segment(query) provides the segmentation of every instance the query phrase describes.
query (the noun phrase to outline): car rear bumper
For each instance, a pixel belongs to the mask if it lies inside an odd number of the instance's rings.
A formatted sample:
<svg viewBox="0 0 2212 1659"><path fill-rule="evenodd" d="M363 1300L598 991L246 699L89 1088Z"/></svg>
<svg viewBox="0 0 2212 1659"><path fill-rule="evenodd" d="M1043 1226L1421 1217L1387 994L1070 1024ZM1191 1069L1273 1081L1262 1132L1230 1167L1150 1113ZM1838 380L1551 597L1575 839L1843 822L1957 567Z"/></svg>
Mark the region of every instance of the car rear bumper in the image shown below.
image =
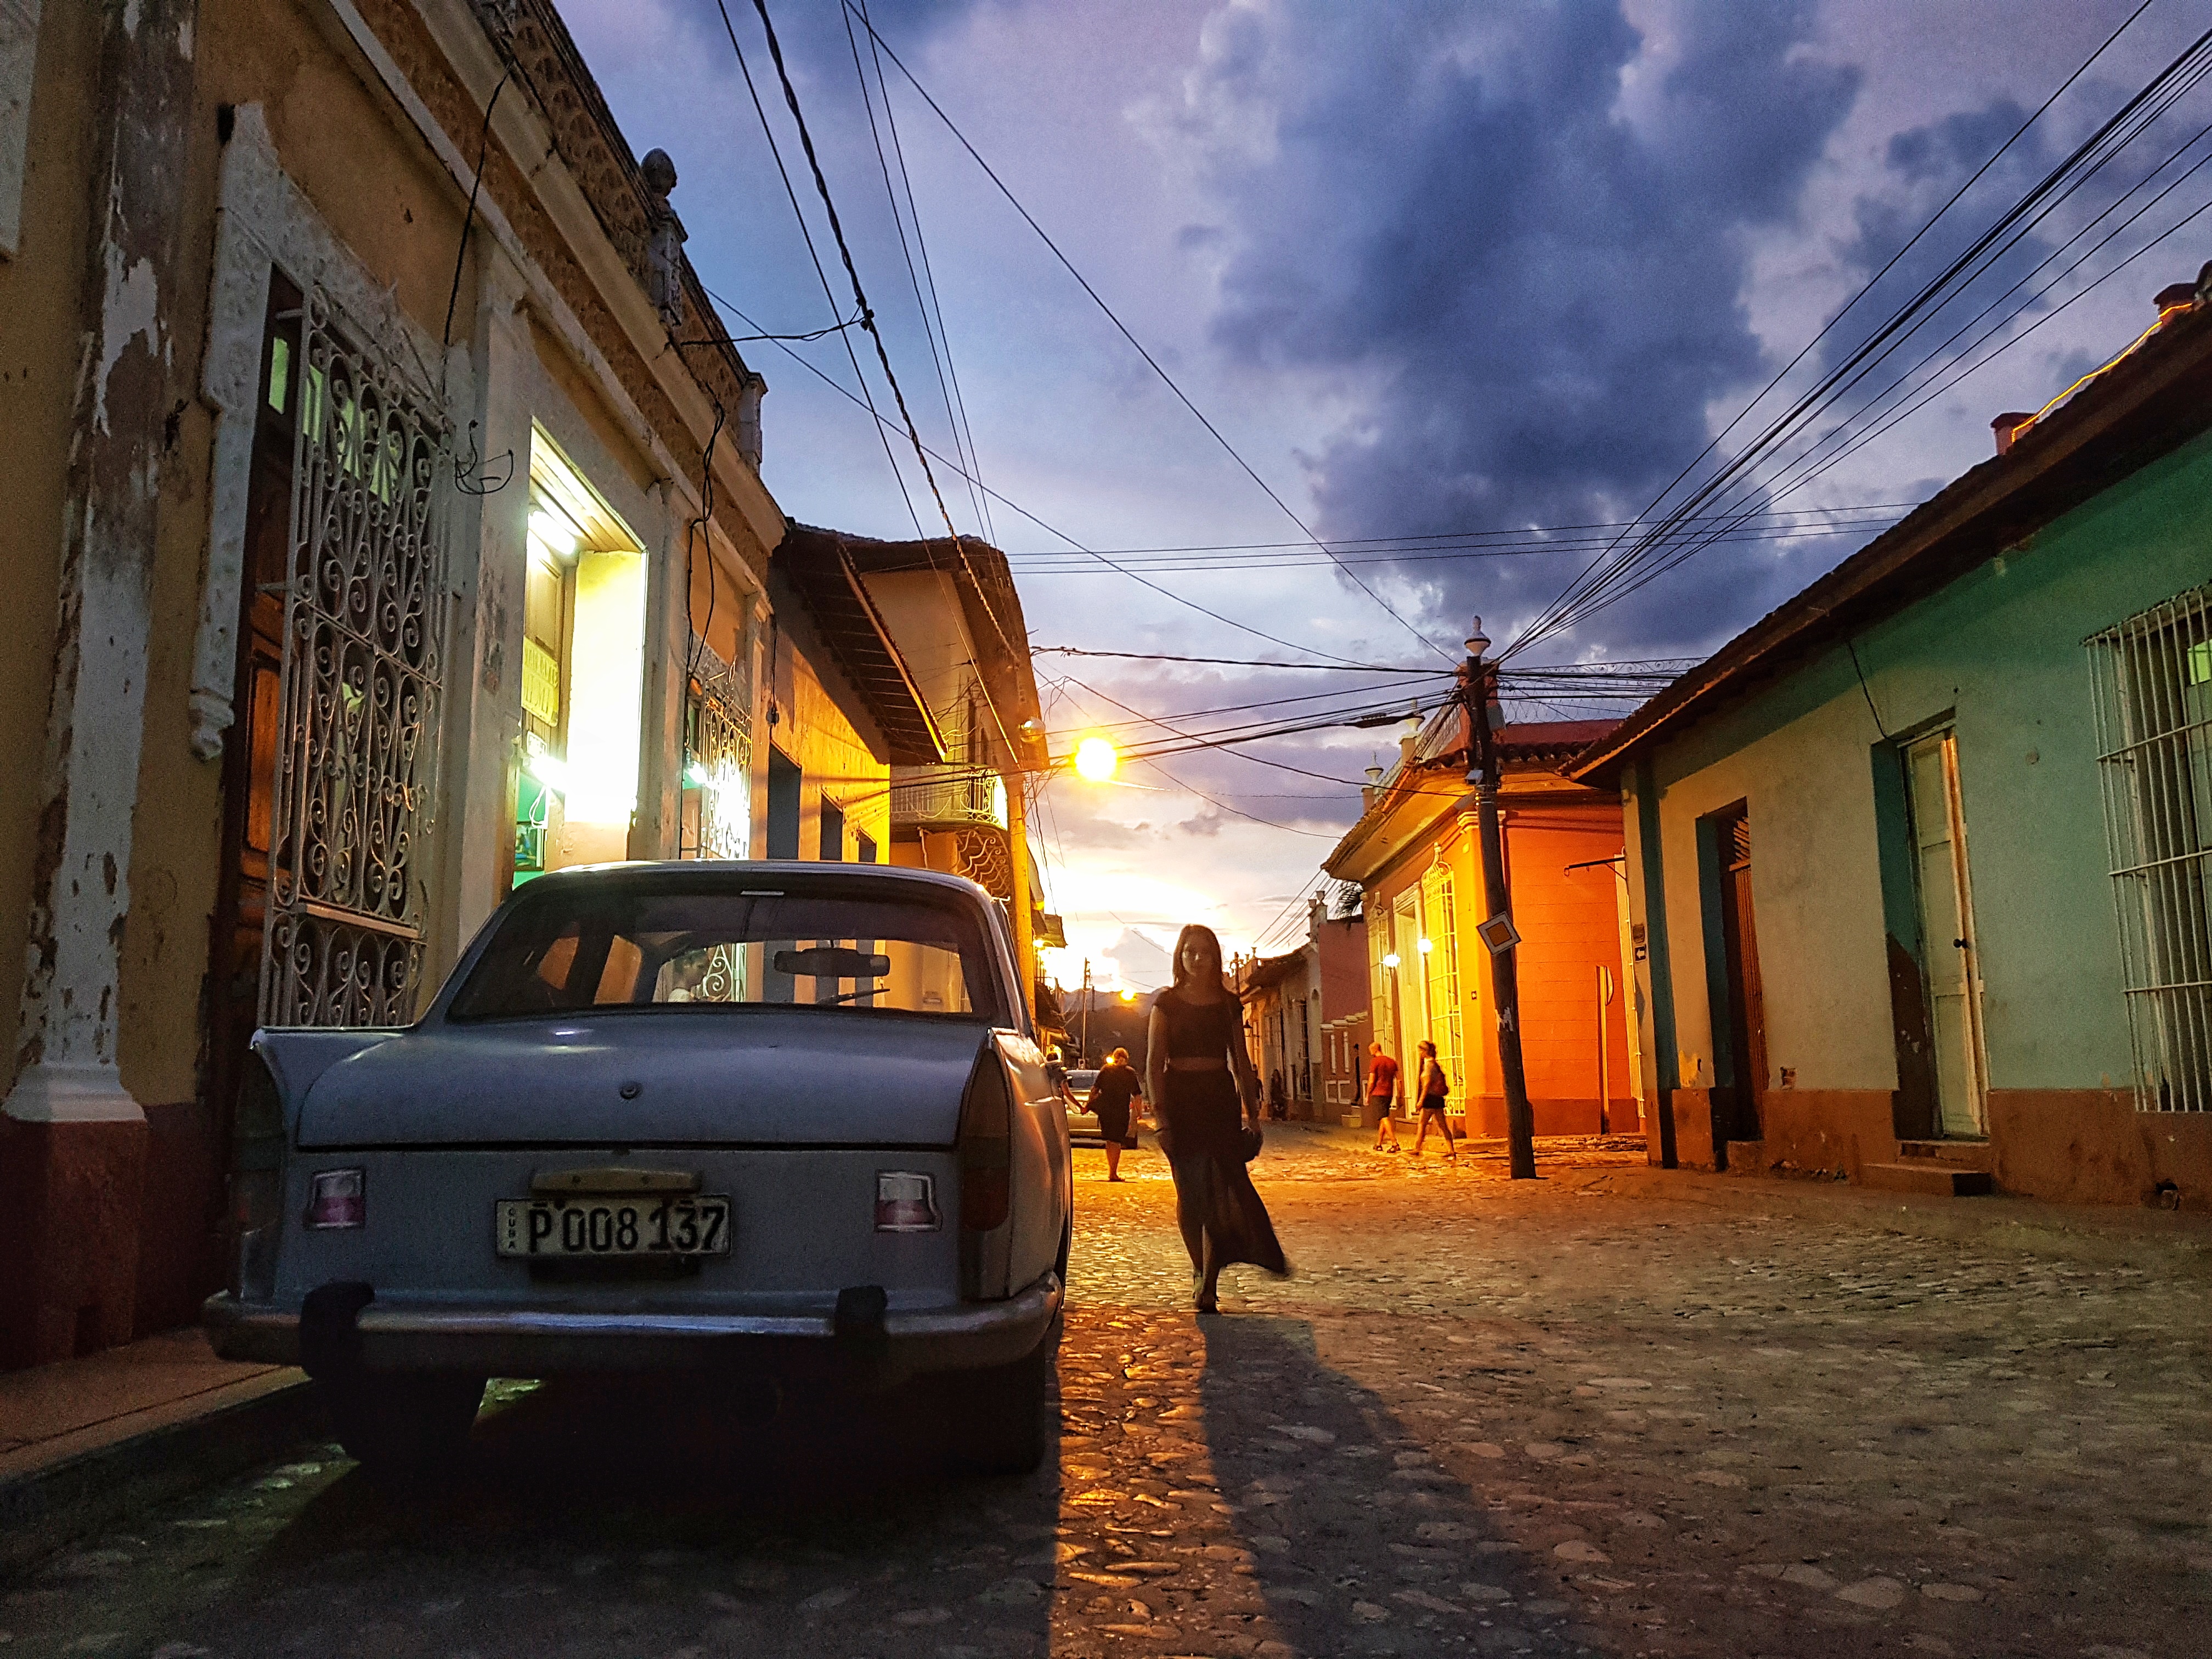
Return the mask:
<svg viewBox="0 0 2212 1659"><path fill-rule="evenodd" d="M1056 1275L1049 1273L1008 1301L925 1310L887 1312L879 1325L840 1328L833 1310L763 1312L583 1311L371 1299L356 1313L343 1346L348 1364L370 1372L450 1371L507 1376L542 1376L566 1372L690 1370L728 1370L886 1382L919 1372L974 1369L1010 1363L1034 1352L1060 1310L1064 1291ZM241 1301L226 1291L208 1299L202 1316L216 1351L223 1358L282 1364L302 1364L301 1308Z"/></svg>

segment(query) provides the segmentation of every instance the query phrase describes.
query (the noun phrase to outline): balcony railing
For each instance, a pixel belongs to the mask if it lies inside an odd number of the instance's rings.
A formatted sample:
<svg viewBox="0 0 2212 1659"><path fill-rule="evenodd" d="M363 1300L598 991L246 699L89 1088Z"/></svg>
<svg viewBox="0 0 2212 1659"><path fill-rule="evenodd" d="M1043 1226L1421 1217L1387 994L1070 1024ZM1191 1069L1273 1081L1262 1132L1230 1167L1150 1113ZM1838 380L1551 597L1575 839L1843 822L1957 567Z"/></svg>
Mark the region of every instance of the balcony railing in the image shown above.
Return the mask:
<svg viewBox="0 0 2212 1659"><path fill-rule="evenodd" d="M893 824L933 825L991 825L1005 830L1008 825L1006 791L1002 780L994 774L964 767L951 768L893 782L889 811Z"/></svg>

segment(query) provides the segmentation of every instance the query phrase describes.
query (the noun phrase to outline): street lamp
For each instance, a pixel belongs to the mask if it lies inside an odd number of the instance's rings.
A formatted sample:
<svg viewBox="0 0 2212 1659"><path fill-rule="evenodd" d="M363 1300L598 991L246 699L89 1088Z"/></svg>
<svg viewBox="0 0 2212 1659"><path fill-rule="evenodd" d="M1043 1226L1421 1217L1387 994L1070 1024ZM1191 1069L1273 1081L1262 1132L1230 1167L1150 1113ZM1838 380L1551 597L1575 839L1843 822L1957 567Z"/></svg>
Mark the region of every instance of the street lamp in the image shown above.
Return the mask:
<svg viewBox="0 0 2212 1659"><path fill-rule="evenodd" d="M1094 736L1082 738L1075 750L1074 765L1078 775L1090 782L1104 782L1113 778L1118 768L1118 753L1114 744L1103 737Z"/></svg>

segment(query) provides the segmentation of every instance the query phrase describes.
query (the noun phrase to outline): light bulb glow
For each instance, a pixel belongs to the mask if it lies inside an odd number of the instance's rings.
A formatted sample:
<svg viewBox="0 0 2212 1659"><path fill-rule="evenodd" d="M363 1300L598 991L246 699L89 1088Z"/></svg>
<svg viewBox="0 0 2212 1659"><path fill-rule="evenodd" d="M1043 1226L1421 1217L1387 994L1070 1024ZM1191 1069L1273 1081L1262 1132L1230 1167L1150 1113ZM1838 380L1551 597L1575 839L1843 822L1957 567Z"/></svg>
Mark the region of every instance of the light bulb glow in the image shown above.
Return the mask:
<svg viewBox="0 0 2212 1659"><path fill-rule="evenodd" d="M1074 763L1077 773L1087 781L1102 782L1111 780L1118 768L1119 757L1114 744L1104 738L1093 736L1082 739L1076 750Z"/></svg>
<svg viewBox="0 0 2212 1659"><path fill-rule="evenodd" d="M557 557L566 558L575 552L580 538L564 517L548 508L541 507L530 514L529 533Z"/></svg>
<svg viewBox="0 0 2212 1659"><path fill-rule="evenodd" d="M1397 953L1391 952L1384 955L1382 959L1382 964L1385 969L1395 969L1400 966L1401 959Z"/></svg>
<svg viewBox="0 0 2212 1659"><path fill-rule="evenodd" d="M1422 938L1419 942L1419 951L1425 956L1430 954L1433 949L1433 941L1427 938Z"/></svg>
<svg viewBox="0 0 2212 1659"><path fill-rule="evenodd" d="M1134 1002L1137 993L1132 988L1124 988L1119 991L1118 995L1120 1000L1125 1003Z"/></svg>

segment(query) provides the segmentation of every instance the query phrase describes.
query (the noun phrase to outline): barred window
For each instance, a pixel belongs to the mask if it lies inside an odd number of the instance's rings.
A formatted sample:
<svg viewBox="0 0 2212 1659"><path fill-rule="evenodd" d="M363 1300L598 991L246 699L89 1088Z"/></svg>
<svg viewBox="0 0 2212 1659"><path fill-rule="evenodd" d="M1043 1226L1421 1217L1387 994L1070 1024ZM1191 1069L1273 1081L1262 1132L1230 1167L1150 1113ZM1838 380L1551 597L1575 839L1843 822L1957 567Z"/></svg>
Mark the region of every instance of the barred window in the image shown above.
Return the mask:
<svg viewBox="0 0 2212 1659"><path fill-rule="evenodd" d="M2137 1103L2140 1110L2212 1110L2212 586L2191 591L2089 638L2103 810L2116 903Z"/></svg>
<svg viewBox="0 0 2212 1659"><path fill-rule="evenodd" d="M1439 866L1425 872L1421 884L1424 935L1420 942L1430 1023L1428 1036L1437 1044L1438 1061L1453 1084L1449 1110L1455 1115L1465 1113L1471 1088L1463 1049L1457 929L1451 875Z"/></svg>

